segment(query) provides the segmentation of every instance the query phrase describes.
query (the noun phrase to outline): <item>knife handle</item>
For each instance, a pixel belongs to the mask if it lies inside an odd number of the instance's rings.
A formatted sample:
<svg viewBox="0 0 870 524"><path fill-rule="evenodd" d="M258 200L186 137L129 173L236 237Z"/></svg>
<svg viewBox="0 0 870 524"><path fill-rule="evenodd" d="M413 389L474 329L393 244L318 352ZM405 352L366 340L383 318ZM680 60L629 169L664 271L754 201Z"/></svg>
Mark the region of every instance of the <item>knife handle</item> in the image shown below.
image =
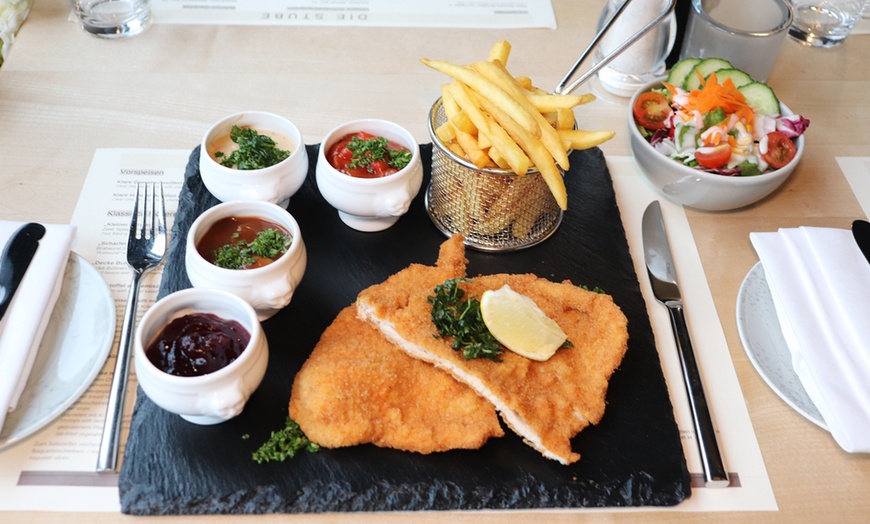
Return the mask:
<svg viewBox="0 0 870 524"><path fill-rule="evenodd" d="M724 464L706 397L701 377L681 301L669 301L665 303L670 313L671 323L681 363L684 381L690 404L695 431L704 472L706 487L726 487L730 485L730 480Z"/></svg>

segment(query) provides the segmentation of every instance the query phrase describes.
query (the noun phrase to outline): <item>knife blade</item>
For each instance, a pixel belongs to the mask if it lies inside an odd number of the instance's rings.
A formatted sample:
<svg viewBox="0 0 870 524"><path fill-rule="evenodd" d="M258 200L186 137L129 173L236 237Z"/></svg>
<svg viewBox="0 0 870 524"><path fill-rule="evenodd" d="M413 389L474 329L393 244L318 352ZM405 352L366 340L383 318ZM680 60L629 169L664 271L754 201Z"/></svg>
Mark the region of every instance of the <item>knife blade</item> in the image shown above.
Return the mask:
<svg viewBox="0 0 870 524"><path fill-rule="evenodd" d="M3 318L23 277L39 246L39 242L43 237L46 231L43 225L36 223L27 223L14 232L0 256L0 321Z"/></svg>
<svg viewBox="0 0 870 524"><path fill-rule="evenodd" d="M870 222L858 219L852 222L852 230L853 236L861 251L864 255L866 259L870 262Z"/></svg>
<svg viewBox="0 0 870 524"><path fill-rule="evenodd" d="M642 235L645 260L653 293L656 299L668 308L673 333L680 359L684 383L689 400L695 433L701 459L706 487L727 487L730 483L716 435L715 428L706 398L702 379L689 332L674 264L659 201L655 200L651 203L644 212L642 220Z"/></svg>

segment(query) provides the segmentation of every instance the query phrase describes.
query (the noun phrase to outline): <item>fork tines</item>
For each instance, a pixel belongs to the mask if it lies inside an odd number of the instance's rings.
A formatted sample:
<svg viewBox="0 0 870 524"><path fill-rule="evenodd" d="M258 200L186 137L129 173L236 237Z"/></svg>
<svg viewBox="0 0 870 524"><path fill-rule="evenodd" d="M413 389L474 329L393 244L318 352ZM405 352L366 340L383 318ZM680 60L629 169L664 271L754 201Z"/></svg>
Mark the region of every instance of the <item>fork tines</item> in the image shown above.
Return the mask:
<svg viewBox="0 0 870 524"><path fill-rule="evenodd" d="M129 238L147 238L165 234L165 208L162 182L137 183L135 202L131 214L130 230L131 234ZM139 208L141 199L142 205L141 216ZM149 186L151 197L149 206ZM140 191L144 194L140 199ZM141 227L138 225L141 217Z"/></svg>

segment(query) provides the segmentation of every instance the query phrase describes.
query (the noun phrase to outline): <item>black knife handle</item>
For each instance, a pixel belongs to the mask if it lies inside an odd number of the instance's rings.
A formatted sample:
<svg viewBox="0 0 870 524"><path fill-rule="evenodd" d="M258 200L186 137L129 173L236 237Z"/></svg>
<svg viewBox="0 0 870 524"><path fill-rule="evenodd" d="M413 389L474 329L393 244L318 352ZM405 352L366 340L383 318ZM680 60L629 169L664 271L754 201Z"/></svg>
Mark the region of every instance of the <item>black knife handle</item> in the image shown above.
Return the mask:
<svg viewBox="0 0 870 524"><path fill-rule="evenodd" d="M671 323L681 363L684 381L690 404L695 431L705 477L705 487L727 487L731 483L725 467L705 393L702 380L687 325L682 303L678 301L669 301L665 303L670 313Z"/></svg>
<svg viewBox="0 0 870 524"><path fill-rule="evenodd" d="M869 263L870 261L870 222L863 220L855 220L852 224L852 230L853 236L859 248Z"/></svg>
<svg viewBox="0 0 870 524"><path fill-rule="evenodd" d="M25 224L15 231L0 255L0 296L0 320L4 316L18 287L22 280L39 246L39 242L47 231L42 224L30 222Z"/></svg>

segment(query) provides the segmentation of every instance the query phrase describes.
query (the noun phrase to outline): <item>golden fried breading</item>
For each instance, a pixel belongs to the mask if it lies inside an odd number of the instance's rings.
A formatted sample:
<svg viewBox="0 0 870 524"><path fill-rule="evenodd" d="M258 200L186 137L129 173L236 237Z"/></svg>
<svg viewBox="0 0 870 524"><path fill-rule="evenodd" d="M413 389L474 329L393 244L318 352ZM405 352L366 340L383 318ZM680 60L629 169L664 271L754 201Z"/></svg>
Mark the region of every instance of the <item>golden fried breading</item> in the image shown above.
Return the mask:
<svg viewBox="0 0 870 524"><path fill-rule="evenodd" d="M480 297L486 289L497 289L507 284L516 291L529 297L565 331L574 347L561 349L548 361L536 362L506 350L501 363L483 359L465 360L461 353L452 349L451 340L436 338L437 330L431 320L431 306L427 300L437 282L419 278L422 269L402 270L382 284L370 287L359 295L357 302L358 313L410 355L444 369L476 390L493 404L510 427L546 457L567 464L579 460L580 456L571 449L570 439L587 426L599 422L604 413L606 392L610 376L619 365L627 348L627 319L609 296L584 290L568 282L556 283L531 275L511 275L503 274L475 277L472 283L463 284L469 296Z"/></svg>
<svg viewBox="0 0 870 524"><path fill-rule="evenodd" d="M365 443L427 454L450 449L477 449L491 437L499 437L504 434L493 406L470 388L429 364L408 356L367 323L356 318L356 307L350 306L342 311L325 331L311 355L295 378L289 408L290 417L298 423L309 439L325 447L341 447ZM412 266L405 271L429 274L424 285L464 273L465 258L445 255L443 267Z"/></svg>

